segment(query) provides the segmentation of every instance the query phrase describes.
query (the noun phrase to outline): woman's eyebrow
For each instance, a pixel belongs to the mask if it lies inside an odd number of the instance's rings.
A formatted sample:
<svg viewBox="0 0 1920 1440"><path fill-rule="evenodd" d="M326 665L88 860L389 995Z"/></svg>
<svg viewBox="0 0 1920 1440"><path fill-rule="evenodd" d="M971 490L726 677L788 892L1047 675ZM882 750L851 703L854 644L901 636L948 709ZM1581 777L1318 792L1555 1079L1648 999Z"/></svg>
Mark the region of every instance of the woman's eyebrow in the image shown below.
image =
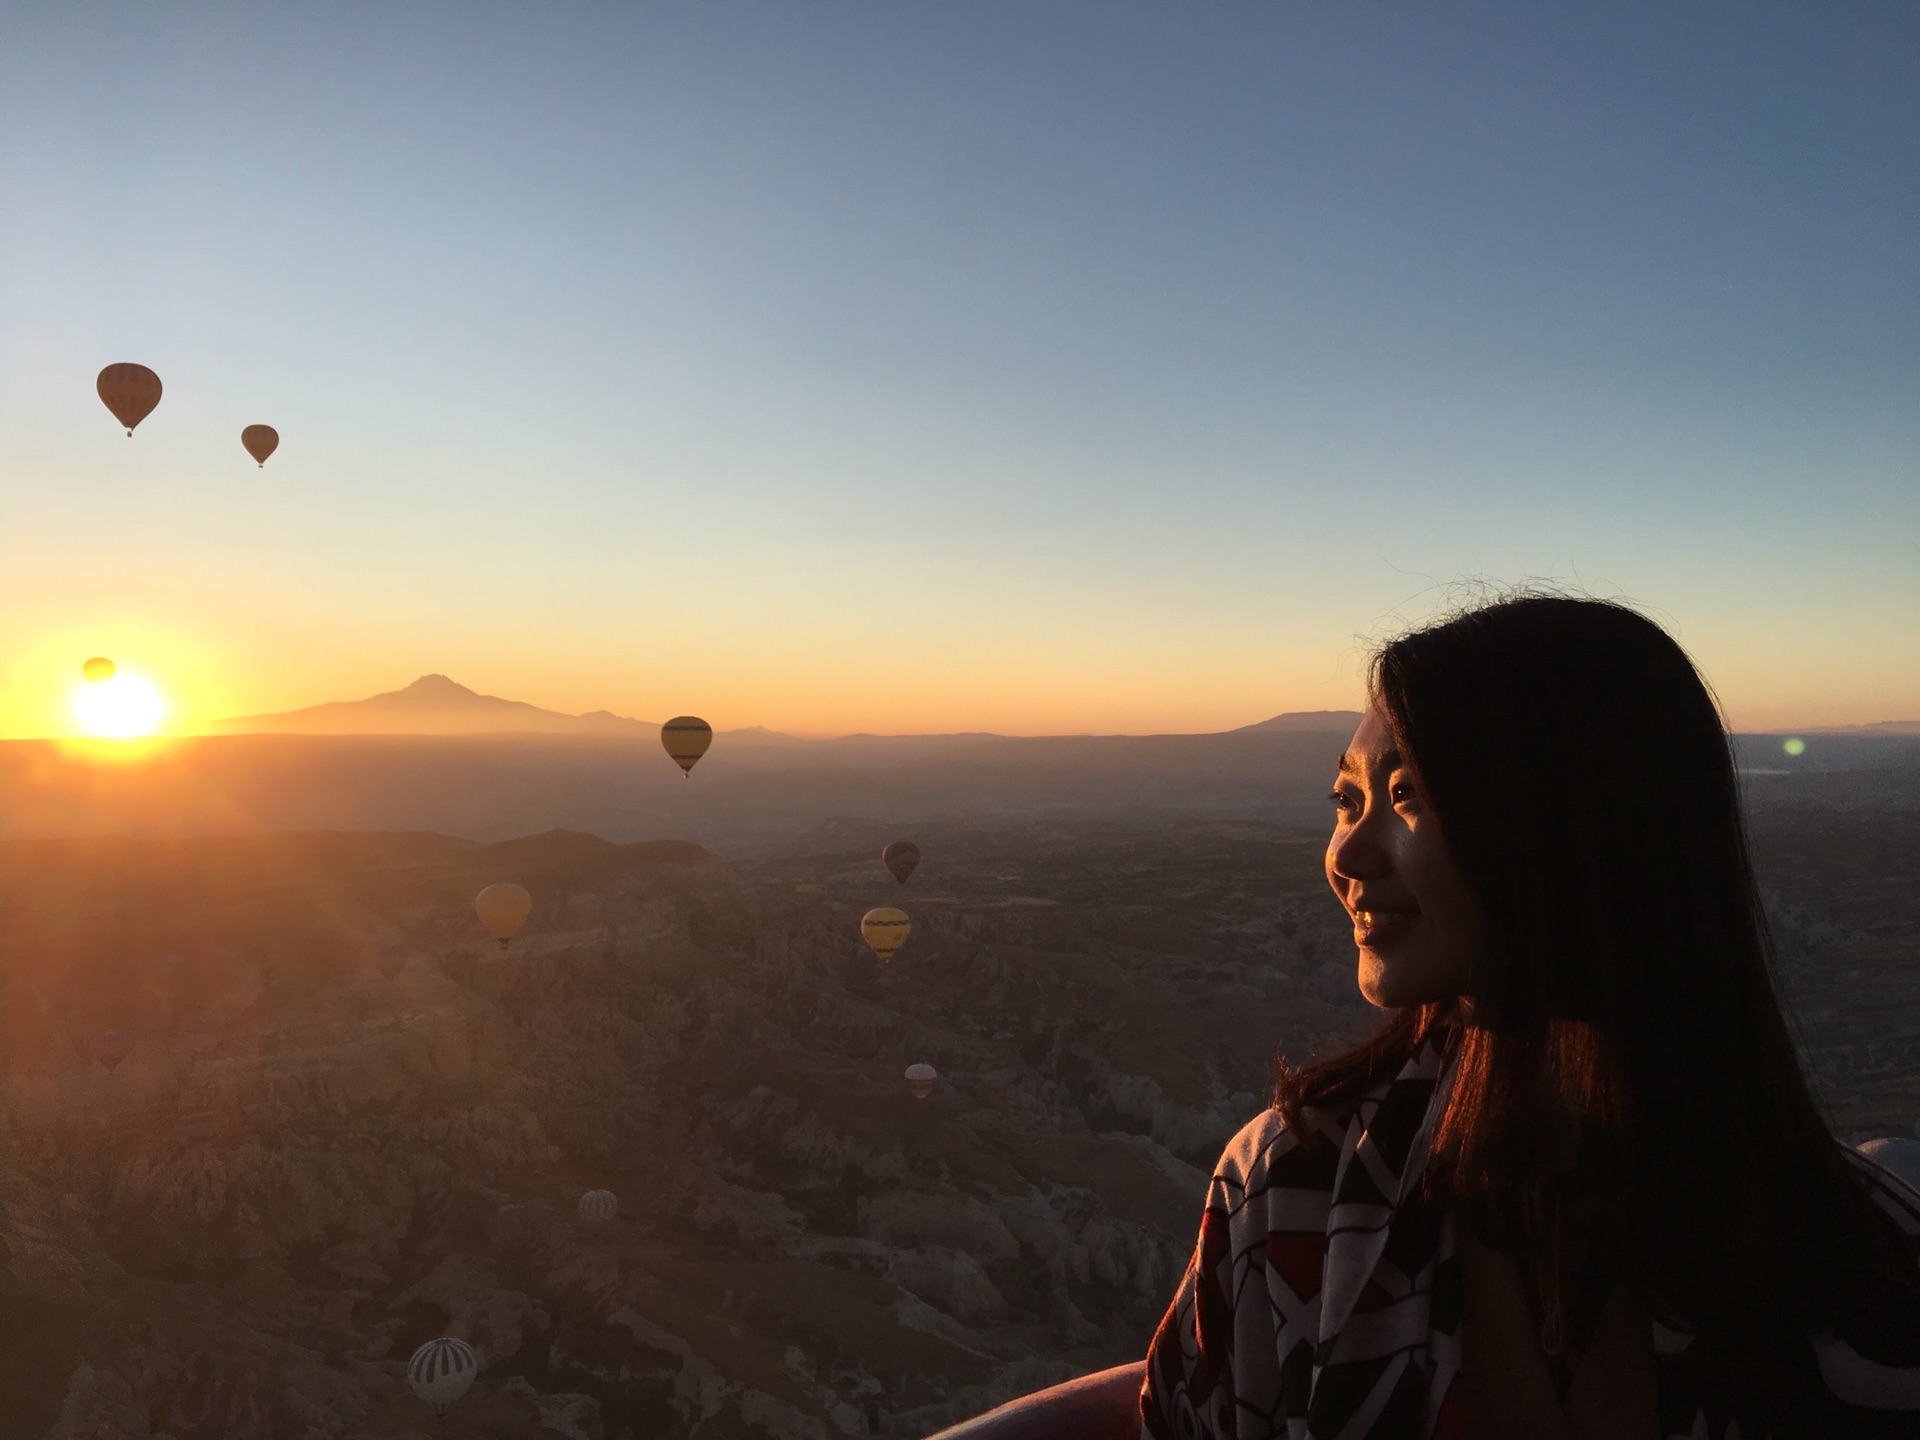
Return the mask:
<svg viewBox="0 0 1920 1440"><path fill-rule="evenodd" d="M1349 752L1340 756L1337 765L1337 774L1354 777L1360 777L1368 767L1366 760ZM1389 770L1400 768L1403 764L1401 753L1395 748L1390 748L1379 755L1374 763Z"/></svg>

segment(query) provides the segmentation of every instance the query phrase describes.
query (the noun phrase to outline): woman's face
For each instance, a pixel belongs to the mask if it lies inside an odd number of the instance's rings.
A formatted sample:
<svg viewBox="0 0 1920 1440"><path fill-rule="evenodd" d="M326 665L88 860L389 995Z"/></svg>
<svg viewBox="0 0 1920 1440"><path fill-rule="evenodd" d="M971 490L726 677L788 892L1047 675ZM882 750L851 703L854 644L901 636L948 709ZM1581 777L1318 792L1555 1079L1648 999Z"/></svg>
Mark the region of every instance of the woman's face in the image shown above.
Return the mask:
<svg viewBox="0 0 1920 1440"><path fill-rule="evenodd" d="M1365 714L1339 764L1334 796L1336 818L1325 861L1329 883L1352 919L1358 954L1359 989L1371 1003L1384 1008L1414 1007L1470 993L1483 943L1479 904L1449 854L1437 822L1398 751L1385 717L1375 707Z"/></svg>

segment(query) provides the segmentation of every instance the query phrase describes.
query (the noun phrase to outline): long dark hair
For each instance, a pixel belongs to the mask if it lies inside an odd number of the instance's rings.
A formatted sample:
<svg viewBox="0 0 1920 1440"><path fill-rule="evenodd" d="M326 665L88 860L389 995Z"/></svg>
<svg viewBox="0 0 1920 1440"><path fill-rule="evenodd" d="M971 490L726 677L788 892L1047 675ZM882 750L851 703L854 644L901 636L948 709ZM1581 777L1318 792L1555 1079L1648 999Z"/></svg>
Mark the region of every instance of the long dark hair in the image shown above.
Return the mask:
<svg viewBox="0 0 1920 1440"><path fill-rule="evenodd" d="M1611 1267L1659 1317L1697 1333L1743 1391L1765 1395L1784 1420L1799 1411L1816 1379L1802 1336L1833 1329L1869 1352L1882 1349L1891 1325L1909 1346L1920 1274L1835 1143L1805 1080L1775 988L1770 943L1752 872L1731 752L1717 703L1685 653L1659 626L1622 604L1533 594L1486 605L1390 642L1374 658L1370 688L1483 910L1487 949L1470 998L1396 1013L1366 1044L1318 1065L1279 1068L1277 1103L1299 1130L1301 1107L1335 1104L1399 1065L1437 1027L1451 1027L1459 1050L1455 1087L1437 1137L1435 1171L1474 1226L1519 1213L1521 1238L1552 1245L1553 1233L1528 1235L1526 1198L1573 1174Z"/></svg>

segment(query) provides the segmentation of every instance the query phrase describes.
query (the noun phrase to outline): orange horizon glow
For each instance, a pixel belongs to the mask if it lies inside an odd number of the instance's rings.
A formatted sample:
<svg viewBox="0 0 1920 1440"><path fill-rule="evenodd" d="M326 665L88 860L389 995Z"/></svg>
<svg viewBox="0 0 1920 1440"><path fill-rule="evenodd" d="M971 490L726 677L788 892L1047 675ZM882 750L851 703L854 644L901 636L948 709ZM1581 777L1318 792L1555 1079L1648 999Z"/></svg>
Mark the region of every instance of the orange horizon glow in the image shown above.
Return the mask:
<svg viewBox="0 0 1920 1440"><path fill-rule="evenodd" d="M679 629L610 612L568 620L537 610L520 615L393 617L377 625L350 614L297 610L264 595L250 608L232 591L184 596L137 611L61 585L26 597L11 616L16 633L33 637L0 657L0 739L66 739L90 735L73 708L83 659L102 654L157 687L167 704L156 734L179 738L217 731L222 719L280 713L402 689L424 674L440 673L475 691L571 715L603 710L656 724L675 714L699 714L721 732L758 726L799 737L987 732L1011 735L1211 733L1256 723L1281 712L1362 709L1366 660L1376 640L1423 618L1412 610L1355 615L1336 601L1296 609L1284 625L1228 613L1197 627L1184 612L1138 603L1117 614L1067 609L1038 618L1018 613L950 618L880 611L850 636L797 623L787 614L722 594L697 623ZM1910 667L1884 659L1869 667L1856 652L1899 653L1887 635L1827 636L1793 668L1735 612L1688 618L1654 611L1705 671L1737 731L1775 733L1920 718L1920 692Z"/></svg>
<svg viewBox="0 0 1920 1440"><path fill-rule="evenodd" d="M140 744L219 732L221 721L251 715L280 713L402 689L423 673L443 673L474 691L573 716L597 710L656 724L674 713L700 713L719 731L761 727L809 740L854 734L897 735L985 732L1013 735L1209 733L1233 729L1288 711L1357 710L1365 705L1356 651L1313 678L1272 673L1270 688L1249 675L1241 683L1184 693L1179 686L1139 685L1109 674L1046 674L1004 664L1001 687L969 685L966 672L930 677L912 693L836 692L832 673L809 684L800 675L705 673L671 692L614 675L603 692L566 675L487 678L486 668L449 665L425 672L401 665L374 679L352 675L345 666L318 684L289 673L272 677L276 684L226 685L217 666L186 665L196 687L155 683L153 669L136 661L101 686L71 683L78 664L63 654L57 671L15 675L0 695L0 739L82 741L89 751L123 758ZM1735 731L1774 733L1910 719L1910 715L1835 713L1830 706L1774 702L1729 707Z"/></svg>

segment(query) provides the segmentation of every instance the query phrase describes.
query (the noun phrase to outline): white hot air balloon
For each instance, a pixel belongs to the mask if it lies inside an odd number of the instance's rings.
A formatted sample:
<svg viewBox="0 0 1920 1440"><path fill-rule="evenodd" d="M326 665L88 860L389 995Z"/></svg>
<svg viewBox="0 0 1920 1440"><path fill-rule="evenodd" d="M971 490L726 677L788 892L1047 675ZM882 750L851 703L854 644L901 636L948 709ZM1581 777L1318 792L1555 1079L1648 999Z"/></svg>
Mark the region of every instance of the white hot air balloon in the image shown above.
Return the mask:
<svg viewBox="0 0 1920 1440"><path fill-rule="evenodd" d="M578 1203L578 1213L582 1219L591 1222L605 1222L613 1219L618 1213L618 1198L610 1191L603 1189L595 1189L584 1192Z"/></svg>
<svg viewBox="0 0 1920 1440"><path fill-rule="evenodd" d="M409 1383L415 1394L441 1415L465 1394L472 1384L479 1368L476 1353L466 1341L450 1337L443 1337L426 1342L414 1352L408 1363L407 1374Z"/></svg>
<svg viewBox="0 0 1920 1440"><path fill-rule="evenodd" d="M937 1084L938 1073L932 1065L922 1062L908 1066L903 1074L908 1090L916 1100L925 1100L932 1092Z"/></svg>

